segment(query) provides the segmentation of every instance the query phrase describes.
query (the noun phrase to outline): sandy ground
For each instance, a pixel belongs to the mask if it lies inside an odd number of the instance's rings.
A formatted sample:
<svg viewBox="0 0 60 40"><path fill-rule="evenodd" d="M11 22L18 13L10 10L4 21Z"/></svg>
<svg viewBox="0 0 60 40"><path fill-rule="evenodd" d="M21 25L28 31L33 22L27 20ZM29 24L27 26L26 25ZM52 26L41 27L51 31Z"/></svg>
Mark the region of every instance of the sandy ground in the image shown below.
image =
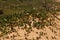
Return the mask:
<svg viewBox="0 0 60 40"><path fill-rule="evenodd" d="M27 33L26 30L21 27L15 26L17 27L14 27L16 31L13 31L9 33L6 35L1 36L1 31L0 34L0 40L60 40L60 21L56 19L57 25L55 27L51 26L46 27L43 29L39 29L39 30L35 28L32 27L32 28L29 33L29 30ZM60 19L60 16L59 17ZM59 0L59 1L60 1L60 0Z"/></svg>
<svg viewBox="0 0 60 40"><path fill-rule="evenodd" d="M45 26L45 28L41 29L39 29L31 27L31 29L24 29L23 27L15 26L13 31L12 31L7 34L2 36L2 33L0 31L0 40L60 40L60 20L55 19L57 20L55 22L58 24L54 26ZM38 22L39 21L38 18L34 20ZM59 16L56 17L60 18L60 14ZM29 28L28 24L27 27L28 28ZM59 11L59 13L60 13L60 12ZM32 25L33 25L33 24L32 23Z"/></svg>
<svg viewBox="0 0 60 40"><path fill-rule="evenodd" d="M60 40L60 30L59 26L56 28L51 26L47 27L46 27L43 29L39 29L39 30L35 28L32 28L31 32L26 32L26 30L21 29L23 28L18 28L18 26L14 27L16 28L16 31L10 33L1 37L0 36L0 40Z"/></svg>
<svg viewBox="0 0 60 40"><path fill-rule="evenodd" d="M56 19L57 25L55 27L51 26L46 27L43 29L39 29L39 30L35 28L31 27L33 28L27 32L26 30L28 29L25 30L24 28L16 26L16 27L13 28L17 31L13 31L9 33L6 35L1 36L1 32L0 35L0 40L60 40L60 21Z"/></svg>

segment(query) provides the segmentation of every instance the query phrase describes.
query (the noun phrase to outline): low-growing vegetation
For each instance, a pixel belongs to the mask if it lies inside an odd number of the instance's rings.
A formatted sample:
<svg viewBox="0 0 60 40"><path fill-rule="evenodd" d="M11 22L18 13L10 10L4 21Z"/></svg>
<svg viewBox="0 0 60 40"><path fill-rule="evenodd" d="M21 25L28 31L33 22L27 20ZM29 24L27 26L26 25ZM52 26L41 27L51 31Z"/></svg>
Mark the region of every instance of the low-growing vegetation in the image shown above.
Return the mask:
<svg viewBox="0 0 60 40"><path fill-rule="evenodd" d="M32 9L27 8L29 9L27 10L28 9L24 9L24 11L20 13L19 12L17 13L12 14L8 15L4 15L0 17L0 31L4 32L2 33L7 33L15 28L12 27L16 26L23 27L23 25L26 29L27 27L26 26L28 25L30 29L30 27L34 27L38 29L41 29L45 27L46 26L54 26L55 22L54 23L56 17L57 18L59 21L60 19L55 16L57 16L58 13L57 12L58 9L55 8L56 6L55 2L46 0L41 0L40 3L40 5L38 3L37 7L39 5L39 8L33 6ZM38 20L37 21L34 19L38 18ZM10 28L11 28L11 30L7 30ZM23 0L21 0L21 1L22 1ZM53 3L53 4L52 5L52 3ZM32 24L33 24L33 25L32 26Z"/></svg>

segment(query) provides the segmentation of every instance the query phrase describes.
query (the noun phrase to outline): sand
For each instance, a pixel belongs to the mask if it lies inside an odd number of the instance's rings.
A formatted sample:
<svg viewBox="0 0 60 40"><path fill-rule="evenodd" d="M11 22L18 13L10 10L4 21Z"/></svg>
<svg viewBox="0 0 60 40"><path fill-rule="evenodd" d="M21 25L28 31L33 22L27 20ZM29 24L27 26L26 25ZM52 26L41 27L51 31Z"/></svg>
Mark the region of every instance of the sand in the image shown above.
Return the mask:
<svg viewBox="0 0 60 40"><path fill-rule="evenodd" d="M15 31L8 33L7 35L0 36L0 40L60 40L60 21L58 20L56 21L58 25L54 26L56 27L50 26L46 27L42 29L39 29L39 30L35 28L32 27L32 31L31 29L30 32L25 31L27 30L26 28L26 30L21 27L16 26L15 28L14 26ZM0 34L1 35L1 31Z"/></svg>

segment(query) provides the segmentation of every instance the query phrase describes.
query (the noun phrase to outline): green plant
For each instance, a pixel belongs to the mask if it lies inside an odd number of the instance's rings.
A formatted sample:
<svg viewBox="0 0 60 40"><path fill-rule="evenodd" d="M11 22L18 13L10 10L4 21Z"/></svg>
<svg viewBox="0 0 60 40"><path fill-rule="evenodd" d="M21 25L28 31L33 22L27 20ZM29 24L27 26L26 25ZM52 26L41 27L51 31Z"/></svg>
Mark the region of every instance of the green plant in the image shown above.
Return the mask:
<svg viewBox="0 0 60 40"><path fill-rule="evenodd" d="M10 28L14 26L13 25L23 26L27 24L31 27L31 24L33 21L33 26L32 27L36 27L37 29L42 28L44 28L44 26L54 26L55 22L54 22L56 17L56 19L60 20L59 18L57 18L57 13L58 15L57 11L58 13L57 9L58 10L60 11L58 7L57 8L56 10L55 8L57 5L55 1L51 0L37 0L39 1L36 0L36 2L35 4L35 0L30 2L33 2L31 3L27 2L29 3L24 5L24 3L22 3L21 7L20 7L22 11L20 12L22 13L12 13L8 15L6 15L0 16L0 28L2 31L5 27L10 26ZM35 22L35 18L38 18L40 20L37 22ZM29 19L30 17L29 16L33 17L31 18L33 19ZM15 1L13 0L13 2L16 2L16 0ZM14 7L19 8L17 6ZM11 10L13 8L12 6ZM16 9L15 9L15 10L19 11ZM19 0L22 1L24 0ZM12 0L10 0L10 1L11 1ZM17 3L18 5L18 2ZM31 5L33 6L30 6ZM11 6L10 5L10 7L11 7ZM7 14L8 14L8 13L7 12ZM28 13L28 14L27 15L27 13ZM18 20L19 20L19 21L18 22ZM30 20L31 20L31 21L30 22ZM7 24L7 25L6 26L6 24ZM12 30L12 29L11 28L11 30ZM4 31L5 31L5 30L4 29Z"/></svg>

